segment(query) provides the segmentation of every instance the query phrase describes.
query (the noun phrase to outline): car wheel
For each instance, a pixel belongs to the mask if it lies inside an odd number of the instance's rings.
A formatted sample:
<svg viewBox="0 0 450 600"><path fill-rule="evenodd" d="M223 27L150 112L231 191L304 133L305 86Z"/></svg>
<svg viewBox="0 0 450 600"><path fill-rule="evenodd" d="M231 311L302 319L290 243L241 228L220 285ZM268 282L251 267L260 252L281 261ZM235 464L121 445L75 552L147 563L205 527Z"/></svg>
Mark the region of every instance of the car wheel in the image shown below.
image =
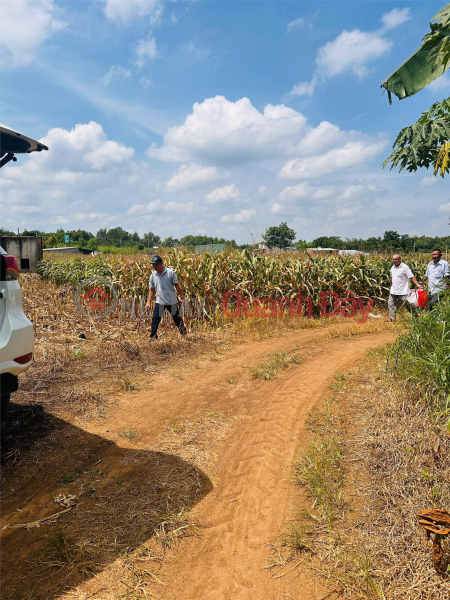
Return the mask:
<svg viewBox="0 0 450 600"><path fill-rule="evenodd" d="M7 412L10 399L10 394L5 394L1 395L1 421L3 421L5 417Z"/></svg>

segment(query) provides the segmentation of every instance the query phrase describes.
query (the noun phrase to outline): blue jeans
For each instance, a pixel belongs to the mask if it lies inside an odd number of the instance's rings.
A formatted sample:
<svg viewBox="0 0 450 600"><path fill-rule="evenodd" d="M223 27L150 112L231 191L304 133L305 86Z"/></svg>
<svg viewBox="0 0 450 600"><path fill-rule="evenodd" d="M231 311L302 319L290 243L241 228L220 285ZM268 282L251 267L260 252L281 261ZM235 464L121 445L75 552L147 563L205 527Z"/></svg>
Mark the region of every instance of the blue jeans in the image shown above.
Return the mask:
<svg viewBox="0 0 450 600"><path fill-rule="evenodd" d="M151 330L150 338L157 338L157 331L162 318L165 312L165 309L169 311L172 317L175 324L178 328L182 336L186 334L186 330L181 316L179 315L178 306L177 304L172 305L168 304L164 305L160 304L155 304L155 305L152 317Z"/></svg>

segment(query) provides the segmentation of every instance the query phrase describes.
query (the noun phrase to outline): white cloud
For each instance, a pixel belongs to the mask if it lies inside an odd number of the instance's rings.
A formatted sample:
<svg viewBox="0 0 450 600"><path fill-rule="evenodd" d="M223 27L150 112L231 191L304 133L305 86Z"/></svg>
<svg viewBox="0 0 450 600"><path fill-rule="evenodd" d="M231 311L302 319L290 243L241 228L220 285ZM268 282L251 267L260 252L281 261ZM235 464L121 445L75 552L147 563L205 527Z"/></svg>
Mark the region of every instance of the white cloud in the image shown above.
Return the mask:
<svg viewBox="0 0 450 600"><path fill-rule="evenodd" d="M384 140L369 143L365 143L361 141L347 143L342 147L333 149L322 155L311 156L301 159L295 159L287 162L281 170L279 177L287 179L303 179L319 177L323 175L343 170L364 163L376 155L384 150L388 142Z"/></svg>
<svg viewBox="0 0 450 600"><path fill-rule="evenodd" d="M163 188L165 192L173 192L201 186L216 180L220 177L220 175L216 167L203 167L195 163L192 163L188 165L181 165L177 173L176 173L168 180Z"/></svg>
<svg viewBox="0 0 450 600"><path fill-rule="evenodd" d="M54 224L55 225L64 225L70 223L70 220L66 217L60 215L50 219L50 223Z"/></svg>
<svg viewBox="0 0 450 600"><path fill-rule="evenodd" d="M135 204L127 210L127 214L134 214L142 212L145 207L145 205L143 204Z"/></svg>
<svg viewBox="0 0 450 600"><path fill-rule="evenodd" d="M271 208L271 213L274 214L278 214L283 212L283 205L279 203L274 203Z"/></svg>
<svg viewBox="0 0 450 600"><path fill-rule="evenodd" d="M150 32L149 36L145 39L139 40L135 49L135 58L132 60L140 71L149 61L153 61L157 58L158 54L157 50L156 41Z"/></svg>
<svg viewBox="0 0 450 600"><path fill-rule="evenodd" d="M145 76L142 76L139 81L143 89L148 89L152 84L152 79Z"/></svg>
<svg viewBox="0 0 450 600"><path fill-rule="evenodd" d="M147 204L134 204L127 210L127 214L131 215L148 213L154 211L162 209L164 205L159 198L151 201Z"/></svg>
<svg viewBox="0 0 450 600"><path fill-rule="evenodd" d="M428 90L432 92L438 91L445 90L450 88L450 77L448 72L445 72L445 73L436 79L428 86L427 87Z"/></svg>
<svg viewBox="0 0 450 600"><path fill-rule="evenodd" d="M9 177L14 178L16 182L22 178L34 177L36 182L43 183L50 179L58 183L73 185L96 176L93 171L104 169L112 169L129 161L133 157L134 149L117 142L108 140L100 124L92 121L87 124L79 124L69 131L62 128L52 128L45 137L40 140L49 147L49 151L32 154L32 159L17 167L9 169Z"/></svg>
<svg viewBox="0 0 450 600"><path fill-rule="evenodd" d="M393 43L384 38L377 32L364 32L356 29L352 31L344 30L334 41L329 42L319 49L316 61L319 75L319 77L324 79L338 75L348 71L352 72L359 77L364 77L368 72L367 64L379 58L391 50Z"/></svg>
<svg viewBox="0 0 450 600"><path fill-rule="evenodd" d="M256 211L252 209L248 209L246 210L241 210L240 212L230 215L225 215L220 217L220 222L233 223L242 223L246 222L256 215Z"/></svg>
<svg viewBox="0 0 450 600"><path fill-rule="evenodd" d="M161 0L104 0L105 5L104 10L106 18L116 23L125 25L148 16L151 23L158 23L161 17L163 10L163 4Z"/></svg>
<svg viewBox="0 0 450 600"><path fill-rule="evenodd" d="M86 124L78 124L71 131L60 128L51 129L41 141L50 148L47 152L34 153L28 157L21 157L17 164L5 166L6 176L14 183L0 194L3 206L14 206L28 213L28 207L33 207L33 224L40 229L46 229L51 219L68 218L73 225L82 226L85 219L93 223L97 217L99 226L105 226L106 221L98 215L107 215L112 203L112 198L120 197L121 206L123 211L123 198L129 197L124 189L125 174L130 171L134 149L112 140L108 140L102 128L98 123L92 122ZM77 212L78 205L89 206L90 212Z"/></svg>
<svg viewBox="0 0 450 600"><path fill-rule="evenodd" d="M316 59L316 69L311 81L306 81L295 84L290 92L291 96L313 95L318 84L322 83L328 79L349 72L361 79L367 76L370 71L369 65L389 52L394 43L382 36L385 28L376 31L367 32L356 29L349 31L345 30L333 40L318 49ZM397 14L389 17L387 12L385 16L387 21L393 23L395 18L398 22L400 18Z"/></svg>
<svg viewBox="0 0 450 600"><path fill-rule="evenodd" d="M210 47L202 45L195 40L193 40L188 43L183 43L180 48L183 58L187 59L191 62L200 62L206 59L214 54L213 50Z"/></svg>
<svg viewBox="0 0 450 600"><path fill-rule="evenodd" d="M313 194L314 199L323 200L330 197L335 194L335 191L333 187L329 186L325 186L318 188Z"/></svg>
<svg viewBox="0 0 450 600"><path fill-rule="evenodd" d="M133 148L124 146L124 145L115 141L104 141L94 150L83 157L83 160L89 163L93 169L101 169L126 162L133 158L134 152Z"/></svg>
<svg viewBox="0 0 450 600"><path fill-rule="evenodd" d="M432 175L427 177L427 176L422 179L420 183L420 187L429 187L437 184L438 182L438 180L436 176Z"/></svg>
<svg viewBox="0 0 450 600"><path fill-rule="evenodd" d="M306 21L303 17L299 17L294 20L288 23L287 29L287 33L289 33L296 29L300 29L304 27L306 25Z"/></svg>
<svg viewBox="0 0 450 600"><path fill-rule="evenodd" d="M208 204L216 204L235 199L239 197L240 193L239 189L235 186L237 185L233 183L234 184L227 185L220 188L216 188L205 197L205 202Z"/></svg>
<svg viewBox="0 0 450 600"><path fill-rule="evenodd" d="M391 11L384 14L381 19L383 23L385 29L392 29L397 27L410 20L411 18L410 11L409 7L402 9L396 8Z"/></svg>
<svg viewBox="0 0 450 600"><path fill-rule="evenodd" d="M441 212L446 212L444 213L450 212L450 202L447 203L442 205L441 204L438 208L438 211Z"/></svg>
<svg viewBox="0 0 450 600"><path fill-rule="evenodd" d="M340 194L339 198L345 200L349 200L354 198L361 197L361 195L366 194L369 192L375 192L380 190L376 186L372 185L353 184L344 189Z"/></svg>
<svg viewBox="0 0 450 600"><path fill-rule="evenodd" d="M361 208L359 204L355 206L347 206L339 207L337 210L337 216L343 218L347 218L351 217Z"/></svg>
<svg viewBox="0 0 450 600"><path fill-rule="evenodd" d="M185 202L187 203L171 201L166 204L166 208L172 213L172 215L175 210L179 214L193 213L198 212L203 210L200 204L196 202Z"/></svg>
<svg viewBox="0 0 450 600"><path fill-rule="evenodd" d="M0 30L0 46L2 53L1 63L4 68L30 64L35 58L40 47L52 33L65 27L64 23L57 18L58 10L53 0L35 0L31 3L27 0L2 0L1 5Z"/></svg>
<svg viewBox="0 0 450 600"><path fill-rule="evenodd" d="M267 192L267 188L264 186L260 186L257 191L258 191L259 194L265 194Z"/></svg>
<svg viewBox="0 0 450 600"><path fill-rule="evenodd" d="M289 186L285 188L280 192L278 196L279 200L283 201L288 200L295 200L305 198L307 198L309 194L308 184L305 181L295 186Z"/></svg>
<svg viewBox="0 0 450 600"><path fill-rule="evenodd" d="M232 103L221 95L195 104L192 112L181 126L170 127L164 137L164 144L159 148L153 145L147 150L147 156L165 161L182 162L192 161L219 164L240 164L259 160L299 156L314 154L358 138L358 133L341 131L337 126L325 121L314 128L308 125L305 116L291 108L281 105L275 106L267 105L262 112L258 111L246 97Z"/></svg>
<svg viewBox="0 0 450 600"><path fill-rule="evenodd" d="M113 80L128 80L131 76L131 72L127 69L126 69L119 65L113 65L104 76L100 79L101 83L105 86L109 86Z"/></svg>
<svg viewBox="0 0 450 600"><path fill-rule="evenodd" d="M294 96L313 95L315 91L316 84L316 80L314 79L309 82L301 82L294 85L291 91L291 95Z"/></svg>
<svg viewBox="0 0 450 600"><path fill-rule="evenodd" d="M81 221L86 221L90 222L94 221L103 220L103 219L107 221L111 219L111 216L107 214L109 213L93 212L86 212L82 213L78 213L77 216Z"/></svg>

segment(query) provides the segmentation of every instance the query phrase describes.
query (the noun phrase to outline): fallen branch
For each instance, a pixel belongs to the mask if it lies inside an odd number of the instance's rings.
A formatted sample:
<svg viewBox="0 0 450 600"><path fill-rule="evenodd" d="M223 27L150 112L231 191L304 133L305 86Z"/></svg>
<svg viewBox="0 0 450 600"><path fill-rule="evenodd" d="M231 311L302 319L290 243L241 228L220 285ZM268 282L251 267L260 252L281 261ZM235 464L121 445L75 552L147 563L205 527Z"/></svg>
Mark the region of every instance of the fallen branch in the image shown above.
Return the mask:
<svg viewBox="0 0 450 600"><path fill-rule="evenodd" d="M2 528L2 531L9 528L12 529L25 528L30 529L35 527L39 527L41 523L48 521L72 510L73 507L69 507L69 508L44 518L28 523L24 524L8 525Z"/></svg>

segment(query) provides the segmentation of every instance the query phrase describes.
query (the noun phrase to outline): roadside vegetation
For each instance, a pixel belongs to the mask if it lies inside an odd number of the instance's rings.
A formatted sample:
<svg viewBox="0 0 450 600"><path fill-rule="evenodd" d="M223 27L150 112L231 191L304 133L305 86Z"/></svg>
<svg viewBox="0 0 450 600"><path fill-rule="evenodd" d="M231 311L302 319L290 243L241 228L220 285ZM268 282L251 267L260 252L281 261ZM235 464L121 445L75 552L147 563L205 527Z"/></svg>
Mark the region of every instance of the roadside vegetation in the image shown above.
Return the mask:
<svg viewBox="0 0 450 600"><path fill-rule="evenodd" d="M424 312L417 317L405 317L399 339L388 349L374 351L349 374L338 374L332 387L333 393L325 411L311 415L309 423L312 437L309 445L294 465L293 478L303 491L303 504L288 526L286 534L274 547L272 567L282 571L295 560L299 563L306 559L310 568L330 582L339 597L402 600L439 600L450 595L450 553L449 536L441 536L443 555L439 570L435 569L432 558L432 546L423 529L418 526L417 515L423 509L449 509L450 487L450 297L432 313Z"/></svg>

